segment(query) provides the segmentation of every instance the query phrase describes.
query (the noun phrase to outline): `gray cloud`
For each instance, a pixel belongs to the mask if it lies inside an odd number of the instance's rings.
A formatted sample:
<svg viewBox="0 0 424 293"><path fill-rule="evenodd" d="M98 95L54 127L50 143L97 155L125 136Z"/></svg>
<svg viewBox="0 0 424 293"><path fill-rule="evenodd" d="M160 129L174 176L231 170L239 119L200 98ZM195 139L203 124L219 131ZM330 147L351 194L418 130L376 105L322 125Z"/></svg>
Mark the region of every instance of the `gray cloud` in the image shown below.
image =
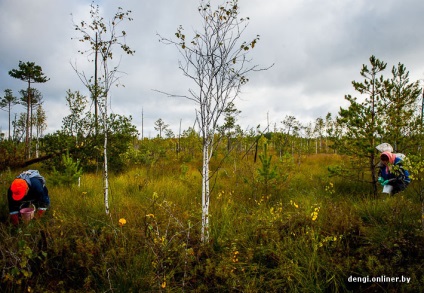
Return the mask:
<svg viewBox="0 0 424 293"><path fill-rule="evenodd" d="M417 0L377 0L373 1L357 0L336 1L326 0L273 1L269 0L239 0L241 16L250 16L250 22L244 37L248 40L259 34L261 39L251 54L253 63L265 67L274 64L271 69L252 74L249 82L243 89L243 94L236 105L242 112L238 120L243 128L265 126L268 118L271 125L276 123L278 127L286 115L292 115L305 124L329 113L336 115L341 106L346 106L344 95L349 94L356 95L351 84L352 80L361 80L359 72L372 54L389 64L385 75L389 76L391 67L399 62L403 63L410 72L411 81L422 79L424 72L424 43L420 30L424 23L421 13L424 9L424 2ZM171 38L180 24L189 36L200 22L197 8L199 0L160 0L150 1L123 0L98 2L106 19L110 18L119 6L132 11L133 21L125 24L123 28L128 33L127 44L136 51L136 55L120 57L121 82L126 86L114 89L111 93L111 112L131 116L141 132L141 113L144 113L144 135L155 136L154 122L161 117L177 134L180 120L184 129L192 125L195 117L194 105L191 101L181 98L170 98L153 90L158 90L175 94L187 94L190 83L178 69L179 56L176 48L160 43L158 34ZM49 132L60 129L62 119L67 113L65 98L67 90L87 92L69 63L77 64L79 68L89 73L92 64L76 52L82 45L70 38L78 36L73 29L72 21L89 20L89 0L68 1L46 0L22 0L18 1L0 1L0 96L9 87L16 95L26 84L10 77L7 72L18 66L19 60L36 62L51 80L37 87L44 96ZM7 130L7 113L0 111L0 129ZM15 112L23 112L24 108L16 107ZM222 2L213 0L212 6Z"/></svg>

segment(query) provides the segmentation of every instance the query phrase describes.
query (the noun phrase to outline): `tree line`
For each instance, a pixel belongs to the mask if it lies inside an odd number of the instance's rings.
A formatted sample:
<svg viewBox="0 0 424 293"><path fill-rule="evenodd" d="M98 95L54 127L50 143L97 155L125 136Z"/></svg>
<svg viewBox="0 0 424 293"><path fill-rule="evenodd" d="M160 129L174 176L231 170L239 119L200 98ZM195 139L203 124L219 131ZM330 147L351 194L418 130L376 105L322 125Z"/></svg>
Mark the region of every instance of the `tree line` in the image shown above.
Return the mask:
<svg viewBox="0 0 424 293"><path fill-rule="evenodd" d="M370 183L376 188L376 166L379 157L374 147L382 142L391 142L395 151L407 154L420 154L422 147L422 130L423 126L422 105L422 92L418 81L409 81L409 73L404 65L400 63L391 69L389 79L384 76L388 64L371 55L368 64L362 66L361 75L365 80L352 82L353 87L359 94L358 98L351 95L344 96L350 105L346 108L340 108L337 117L329 113L323 118L319 116L315 121L304 124L294 116L288 115L279 122L261 131L261 127L244 130L237 123L237 116L240 112L231 101L223 111L223 120L214 132L214 136L225 140L226 151L236 149L240 151L255 150L255 138L262 134L269 139L270 146L280 158L285 154L296 155L319 153L333 153L344 154L354 158L342 168L334 172L347 177L358 177L358 173L370 175L361 177L362 181ZM67 90L65 99L70 112L62 121L62 129L54 133L45 135L46 120L41 93L30 85L37 81L42 82L48 81L40 67L31 62L19 62L19 68L10 71L11 75L28 83L29 89L19 91L20 99L14 96L11 89L6 89L4 96L0 100L1 107L8 113L9 121L14 130L9 131L9 138L2 138L1 149L4 156L2 169L6 168L11 161L19 158L23 161L42 155L50 156L63 150L90 148L89 152L80 155L79 159L87 170L95 170L103 156L99 148L101 136L95 134L95 124L102 124L103 119L96 119L89 106L89 98L76 91ZM132 118L114 114L107 118L110 125L111 148L118 157L127 152L129 147L139 147L143 142L134 143L139 135L136 126L132 124ZM176 153L188 150L193 154L193 146L187 146L187 137L199 137L200 132L192 127L175 135L161 117L155 123L155 128L158 132L158 138L162 139L164 132L167 139L174 142L170 146ZM25 106L27 111L13 121L10 120L12 107L19 104ZM111 163L115 170L123 170L124 162ZM15 146L11 154L9 141L14 142ZM32 142L35 130L35 142ZM114 136L119 137L115 142Z"/></svg>

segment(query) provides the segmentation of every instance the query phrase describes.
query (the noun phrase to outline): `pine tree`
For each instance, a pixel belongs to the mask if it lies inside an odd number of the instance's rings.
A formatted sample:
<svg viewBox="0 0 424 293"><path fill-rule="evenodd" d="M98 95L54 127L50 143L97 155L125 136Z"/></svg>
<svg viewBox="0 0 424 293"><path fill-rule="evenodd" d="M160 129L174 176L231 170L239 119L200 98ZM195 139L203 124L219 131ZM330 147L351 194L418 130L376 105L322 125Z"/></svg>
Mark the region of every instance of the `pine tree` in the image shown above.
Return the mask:
<svg viewBox="0 0 424 293"><path fill-rule="evenodd" d="M387 81L384 80L381 72L385 70L387 63L382 62L374 56L371 56L369 60L372 67L369 67L364 64L360 73L364 80L363 82L352 81L354 89L362 95L366 96L363 101L358 101L358 98L346 94L345 99L350 102L350 106L346 109L340 107L339 116L336 121L343 127L344 132L342 138L336 141L336 145L341 152L352 157L351 161L352 165L350 170L344 170L345 174L352 178L356 178L361 181L371 183L373 187L373 193L377 196L376 159L376 140L381 137L384 113L382 112L382 99ZM370 173L370 182L365 177L365 172Z"/></svg>
<svg viewBox="0 0 424 293"><path fill-rule="evenodd" d="M276 178L277 174L276 170L276 166L272 166L272 155L268 155L268 145L266 141L263 146L263 153L259 155L259 158L262 165L261 168L257 169L260 176L260 178L263 183L265 187L265 192L267 196L268 194L269 186L271 181Z"/></svg>
<svg viewBox="0 0 424 293"><path fill-rule="evenodd" d="M27 106L26 129L25 141L26 145L26 155L29 156L30 154L30 121L31 102L32 100L31 93L32 95L31 86L32 83L46 83L49 79L44 74L41 67L37 65L33 62L25 62L19 61L19 69L13 69L9 71L9 75L16 78L28 83L27 91L28 95L27 96L27 101L26 106Z"/></svg>
<svg viewBox="0 0 424 293"><path fill-rule="evenodd" d="M409 80L409 73L404 65L399 63L397 67L393 66L392 73L392 77L386 85L386 91L383 100L382 110L385 114L384 121L384 141L392 144L395 152L400 152L405 153L411 150L416 150L418 146L418 142L413 138L418 136L420 128L420 113L418 112L420 99L421 90L418 81L411 83Z"/></svg>
<svg viewBox="0 0 424 293"><path fill-rule="evenodd" d="M5 94L0 100L0 108L6 108L8 113L8 135L10 141L11 139L11 109L14 105L18 104L18 100L17 97L13 96L12 90L11 89L7 89L3 92L5 92Z"/></svg>

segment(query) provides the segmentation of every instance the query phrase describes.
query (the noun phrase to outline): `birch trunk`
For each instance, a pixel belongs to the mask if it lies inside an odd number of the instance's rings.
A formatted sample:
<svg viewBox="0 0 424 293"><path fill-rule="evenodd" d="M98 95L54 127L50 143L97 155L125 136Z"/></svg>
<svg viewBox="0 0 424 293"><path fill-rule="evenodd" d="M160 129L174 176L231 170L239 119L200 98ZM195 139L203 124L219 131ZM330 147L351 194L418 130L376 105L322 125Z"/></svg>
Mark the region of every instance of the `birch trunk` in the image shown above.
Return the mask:
<svg viewBox="0 0 424 293"><path fill-rule="evenodd" d="M209 240L209 204L210 200L209 179L209 142L205 142L203 146L203 157L202 180L202 218L201 241L204 243Z"/></svg>
<svg viewBox="0 0 424 293"><path fill-rule="evenodd" d="M105 211L108 216L109 212L109 208L108 193L108 168L107 147L107 141L108 137L107 134L108 130L107 121L107 97L105 98L104 117L104 195Z"/></svg>

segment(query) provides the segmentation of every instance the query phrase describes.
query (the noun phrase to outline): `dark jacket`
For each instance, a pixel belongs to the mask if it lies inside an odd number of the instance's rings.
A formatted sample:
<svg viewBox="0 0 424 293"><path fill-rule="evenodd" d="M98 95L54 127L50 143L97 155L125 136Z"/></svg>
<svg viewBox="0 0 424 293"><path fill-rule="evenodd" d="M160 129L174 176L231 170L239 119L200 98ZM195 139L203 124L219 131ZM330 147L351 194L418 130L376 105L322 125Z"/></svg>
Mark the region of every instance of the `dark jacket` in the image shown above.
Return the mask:
<svg viewBox="0 0 424 293"><path fill-rule="evenodd" d="M393 187L391 194L393 195L402 191L406 189L409 184L411 180L409 176L409 172L403 167L403 163L402 159L393 154L391 154L390 168L381 162L380 161L379 168L380 168L379 175L385 180L391 180L387 183Z"/></svg>
<svg viewBox="0 0 424 293"><path fill-rule="evenodd" d="M26 196L19 201L15 201L12 197L12 193L10 187L7 192L9 209L9 214L14 214L19 213L19 210L24 207L22 205L30 202L35 205L36 208L41 209L45 209L49 207L50 203L50 199L48 194L48 190L44 183L42 179L34 177L27 180L29 186L29 190Z"/></svg>
<svg viewBox="0 0 424 293"><path fill-rule="evenodd" d="M402 159L398 157L396 157L394 161L394 163L390 170L383 164L382 163L379 165L380 169L380 175L384 180L397 179L409 184L411 180L410 180L408 171L404 169Z"/></svg>

